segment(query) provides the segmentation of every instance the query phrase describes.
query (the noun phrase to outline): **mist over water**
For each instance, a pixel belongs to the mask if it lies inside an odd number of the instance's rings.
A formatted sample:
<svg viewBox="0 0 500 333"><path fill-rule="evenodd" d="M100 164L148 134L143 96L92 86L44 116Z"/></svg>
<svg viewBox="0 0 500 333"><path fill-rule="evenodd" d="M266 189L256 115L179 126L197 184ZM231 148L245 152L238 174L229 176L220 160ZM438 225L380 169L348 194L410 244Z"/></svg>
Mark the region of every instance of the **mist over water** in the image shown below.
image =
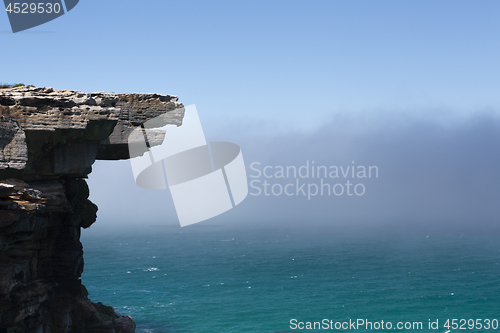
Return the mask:
<svg viewBox="0 0 500 333"><path fill-rule="evenodd" d="M311 132L260 135L250 127L207 136L207 140L236 142L241 146L249 180L267 181L284 186L291 182L319 182L320 178L253 177L258 173L249 166L257 161L261 172L264 167L312 165L343 166L361 165L378 167L378 177L363 179L347 177L354 182L363 182L367 192L360 196L249 195L240 205L224 214L187 228L180 228L169 191L149 191L135 187L128 162L96 163L89 180L91 198L100 208L97 222L82 234L85 256L85 269L82 279L93 299L114 305L119 312L132 315L138 326L138 332L172 333L185 332L271 332L296 331L289 326L292 318L306 323L326 319L342 322L352 319L399 322L422 322L424 331L429 320L439 321L439 329L432 332L446 332L446 319L494 319L500 309L500 247L499 242L500 190L500 121L494 114L483 113L468 117L443 120L405 116L378 117L340 117ZM324 178L330 182L346 182L344 178Z"/></svg>

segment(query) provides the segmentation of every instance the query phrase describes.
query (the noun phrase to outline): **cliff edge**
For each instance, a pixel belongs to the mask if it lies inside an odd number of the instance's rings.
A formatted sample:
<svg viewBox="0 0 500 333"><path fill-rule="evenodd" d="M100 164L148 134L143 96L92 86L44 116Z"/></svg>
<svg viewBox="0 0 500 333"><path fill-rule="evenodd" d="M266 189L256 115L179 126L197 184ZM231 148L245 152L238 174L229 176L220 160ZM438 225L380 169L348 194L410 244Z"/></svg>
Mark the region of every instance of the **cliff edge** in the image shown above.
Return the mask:
<svg viewBox="0 0 500 333"><path fill-rule="evenodd" d="M137 94L91 93L29 86L17 88L0 89L0 333L67 333L128 333L135 332L135 324L130 316L122 316L111 307L89 301L87 292L80 279L83 269L83 253L80 237L81 228L88 228L96 219L97 206L88 200L89 192L85 179L96 159L113 160L129 158L127 141L128 135L133 129L150 119L167 112L166 123L181 125L184 111L176 96L153 94ZM165 136L159 131L151 145L160 144Z"/></svg>

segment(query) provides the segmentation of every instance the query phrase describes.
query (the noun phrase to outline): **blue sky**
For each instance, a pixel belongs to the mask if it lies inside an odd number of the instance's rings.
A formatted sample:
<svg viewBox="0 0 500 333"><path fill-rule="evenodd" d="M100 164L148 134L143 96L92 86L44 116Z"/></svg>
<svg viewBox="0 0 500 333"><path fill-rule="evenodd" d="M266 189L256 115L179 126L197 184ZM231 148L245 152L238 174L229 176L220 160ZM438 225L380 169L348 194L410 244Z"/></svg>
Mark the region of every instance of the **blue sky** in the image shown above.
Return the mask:
<svg viewBox="0 0 500 333"><path fill-rule="evenodd" d="M433 112L438 110L467 113L499 107L500 95L496 92L500 82L499 2L495 1L252 1L243 2L221 1L150 1L146 4L128 1L108 1L81 1L76 9L58 19L23 33L11 34L6 14L0 16L0 37L3 45L1 80L8 82L20 82L86 91L153 92L177 94L185 104L198 104L202 118L204 112L211 115L204 122L220 123L218 117L242 119L258 122L273 120L273 127L303 129L317 126L336 113L360 111ZM315 116L304 117L304 112Z"/></svg>
<svg viewBox="0 0 500 333"><path fill-rule="evenodd" d="M498 121L497 114L500 109L500 74L499 1L493 1L201 1L98 1L81 1L74 10L58 19L26 32L11 34L6 13L0 16L1 61L0 81L83 91L152 92L178 95L185 105L196 104L208 139L236 142L250 153L248 162L273 156L282 156L280 160L269 158L269 163L279 163L285 159L299 164L309 158L323 159L331 164L343 163L364 152L365 160L378 160L382 164L394 161L387 138L408 143L415 151L406 154L428 158L427 152L434 144L457 148L457 160L467 161L488 142L493 150L499 145L484 138L485 133L493 134ZM100 182L92 180L114 167L98 163L102 173L94 173L90 178L92 193L102 192ZM430 127L434 142L414 143L404 133L418 133L425 138ZM460 150L460 134L483 144ZM377 155L369 154L366 140L383 146ZM303 151L280 155L292 143L302 147ZM311 154L315 140L328 149ZM448 169L472 174L449 161ZM433 178L435 169L432 164L422 177ZM495 217L498 211L489 206L486 216ZM328 211L326 202L313 210ZM492 170L499 165L495 158L489 165ZM336 155L335 151L344 151L344 161ZM332 131L344 137L324 136ZM119 164L125 176L127 162ZM344 218L353 217L353 211L346 211ZM491 158L492 151L484 151L484 157ZM479 166L484 158L474 155ZM329 149L328 142L335 142L336 146ZM95 202L106 200L97 195ZM108 214L101 204L101 214ZM314 209L304 205L302 211ZM483 129L493 122L492 129ZM457 179L450 182L464 185ZM269 141L281 143L268 146ZM491 184L484 187L492 191Z"/></svg>

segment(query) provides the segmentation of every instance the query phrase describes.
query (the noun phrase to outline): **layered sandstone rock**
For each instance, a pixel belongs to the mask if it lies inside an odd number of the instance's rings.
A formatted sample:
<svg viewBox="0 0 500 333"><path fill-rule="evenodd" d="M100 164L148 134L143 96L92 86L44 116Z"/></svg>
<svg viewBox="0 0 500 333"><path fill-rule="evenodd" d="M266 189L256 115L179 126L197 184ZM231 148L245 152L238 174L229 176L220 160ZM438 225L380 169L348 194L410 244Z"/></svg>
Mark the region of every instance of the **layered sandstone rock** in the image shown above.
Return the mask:
<svg viewBox="0 0 500 333"><path fill-rule="evenodd" d="M184 110L175 96L150 94L85 93L67 90L54 90L49 88L22 87L10 89L0 89L0 332L35 332L39 333L76 332L135 332L135 325L130 317L122 316L109 307L91 302L79 279L83 270L83 253L80 241L80 229L89 227L96 219L97 207L88 200L89 191L84 179L91 170L91 166L97 158L109 160L129 158L127 142L129 132L147 120L167 112L166 123L181 125ZM148 141L150 145L162 143L164 136L162 132L155 131L155 140Z"/></svg>

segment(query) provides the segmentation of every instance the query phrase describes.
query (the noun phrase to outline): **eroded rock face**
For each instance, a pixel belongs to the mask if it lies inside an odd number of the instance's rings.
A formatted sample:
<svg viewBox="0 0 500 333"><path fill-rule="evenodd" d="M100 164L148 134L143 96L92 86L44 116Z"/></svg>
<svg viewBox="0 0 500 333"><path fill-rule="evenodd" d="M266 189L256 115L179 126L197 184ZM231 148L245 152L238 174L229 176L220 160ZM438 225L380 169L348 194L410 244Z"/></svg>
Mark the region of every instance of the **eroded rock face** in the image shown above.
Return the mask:
<svg viewBox="0 0 500 333"><path fill-rule="evenodd" d="M54 90L49 88L22 87L0 90L0 332L35 332L39 333L78 332L135 332L135 325L130 317L120 315L110 307L93 303L87 298L88 294L79 279L83 271L83 250L79 239L81 228L88 228L96 219L97 207L88 200L89 190L84 179L91 170L91 166L96 159L129 159L127 142L129 133L144 122L167 112L166 123L181 125L183 114L182 104L177 102L177 97L168 95L146 94L85 93L67 90ZM149 141L150 145L159 144L163 141L164 133L153 130L157 141Z"/></svg>
<svg viewBox="0 0 500 333"><path fill-rule="evenodd" d="M12 177L21 176L28 160L27 152L26 137L24 132L18 123L18 122L11 118L0 116L0 173L7 177Z"/></svg>

